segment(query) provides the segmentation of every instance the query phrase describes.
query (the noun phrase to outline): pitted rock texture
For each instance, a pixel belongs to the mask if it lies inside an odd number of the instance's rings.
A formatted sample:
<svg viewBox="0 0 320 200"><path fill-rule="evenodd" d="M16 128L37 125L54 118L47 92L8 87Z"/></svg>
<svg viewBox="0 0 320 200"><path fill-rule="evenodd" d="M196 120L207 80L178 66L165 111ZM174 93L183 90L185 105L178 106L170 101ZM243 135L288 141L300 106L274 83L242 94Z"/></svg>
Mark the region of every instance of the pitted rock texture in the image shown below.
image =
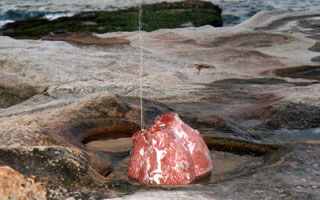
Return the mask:
<svg viewBox="0 0 320 200"><path fill-rule="evenodd" d="M211 172L212 164L210 153L208 148L200 135L199 131L193 129L182 121L176 113L169 113L158 116L155 120L155 125L153 125L151 129L141 130L133 135L134 145L131 153L131 157L128 168L128 176L133 179L138 180L142 183L151 184L185 184L190 183L196 179L204 176Z"/></svg>

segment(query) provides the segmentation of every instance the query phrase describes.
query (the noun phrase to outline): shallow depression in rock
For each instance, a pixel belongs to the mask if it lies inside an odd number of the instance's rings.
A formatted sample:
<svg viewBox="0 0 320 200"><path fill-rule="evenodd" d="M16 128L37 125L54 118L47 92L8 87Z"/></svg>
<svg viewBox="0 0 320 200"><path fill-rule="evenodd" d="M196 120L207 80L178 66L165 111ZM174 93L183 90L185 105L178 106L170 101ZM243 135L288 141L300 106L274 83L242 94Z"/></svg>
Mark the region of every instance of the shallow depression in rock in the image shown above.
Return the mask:
<svg viewBox="0 0 320 200"><path fill-rule="evenodd" d="M282 155L283 150L282 147L271 145L258 144L246 141L233 139L218 138L205 136L204 139L210 150L210 152L213 162L213 168L210 175L197 180L192 184L188 185L149 185L146 187L155 187L176 188L189 186L195 184L211 184L236 178L243 175L254 173L259 170L267 167L279 161ZM125 137L126 138L112 139L108 139L92 141L86 144L87 148L108 152L113 152L113 155L117 157L119 163L113 170L113 171L107 174L107 182L118 181L124 181L136 186L146 186L140 183L129 180L127 173L127 169L130 157L128 151L132 146L131 138ZM123 154L127 151L127 155Z"/></svg>
<svg viewBox="0 0 320 200"><path fill-rule="evenodd" d="M6 108L20 103L27 99L27 98L20 97L17 95L13 94L9 92L4 89L1 89L0 87L0 108Z"/></svg>
<svg viewBox="0 0 320 200"><path fill-rule="evenodd" d="M112 139L98 140L94 140L87 143L86 146L89 149L94 151L103 152L107 154L110 159L112 163L112 168L99 173L105 177L109 176L112 171L116 168L118 164L130 154L130 151L132 147L132 139L129 137L125 137L123 138Z"/></svg>
<svg viewBox="0 0 320 200"><path fill-rule="evenodd" d="M32 97L45 91L45 88L36 88L31 85L30 84L17 81L15 81L12 77L8 76L4 76L0 75L0 86L0 108L5 108L19 104L31 98ZM5 81L10 80L7 82Z"/></svg>
<svg viewBox="0 0 320 200"><path fill-rule="evenodd" d="M90 155L91 165L100 175L104 176L108 176L114 169L123 159L129 155L132 146L131 135L139 129L139 126L135 123L126 120L118 119L88 119L86 120L82 120L74 124L70 127L68 129L73 135L77 141L81 143L80 145L86 148Z"/></svg>
<svg viewBox="0 0 320 200"><path fill-rule="evenodd" d="M86 145L89 149L101 151L106 152L126 152L131 150L132 146L132 140L130 137L126 137L124 138L113 139L105 140L98 140L92 141L86 144Z"/></svg>
<svg viewBox="0 0 320 200"><path fill-rule="evenodd" d="M117 119L90 119L86 120L83 120L78 123L74 124L70 127L70 131L84 144L94 141L104 140L117 139L122 138L131 137L133 133L139 130L139 125L133 122L127 120Z"/></svg>

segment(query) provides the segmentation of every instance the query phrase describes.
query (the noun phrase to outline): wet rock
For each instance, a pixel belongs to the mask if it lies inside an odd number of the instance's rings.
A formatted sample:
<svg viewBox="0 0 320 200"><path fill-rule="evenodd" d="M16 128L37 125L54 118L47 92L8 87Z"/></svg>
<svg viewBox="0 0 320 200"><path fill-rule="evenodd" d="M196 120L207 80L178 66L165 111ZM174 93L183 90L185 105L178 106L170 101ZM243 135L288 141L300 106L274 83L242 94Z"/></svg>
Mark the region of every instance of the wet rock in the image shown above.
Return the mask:
<svg viewBox="0 0 320 200"><path fill-rule="evenodd" d="M276 75L284 77L297 78L301 78L315 80L320 80L320 67L318 66L302 66L298 67L295 67L279 69L273 71Z"/></svg>
<svg viewBox="0 0 320 200"><path fill-rule="evenodd" d="M267 110L264 117L264 124L270 128L275 129L306 129L319 127L320 114L320 108L315 106L309 106L304 104L300 104L288 103L289 104L276 105Z"/></svg>

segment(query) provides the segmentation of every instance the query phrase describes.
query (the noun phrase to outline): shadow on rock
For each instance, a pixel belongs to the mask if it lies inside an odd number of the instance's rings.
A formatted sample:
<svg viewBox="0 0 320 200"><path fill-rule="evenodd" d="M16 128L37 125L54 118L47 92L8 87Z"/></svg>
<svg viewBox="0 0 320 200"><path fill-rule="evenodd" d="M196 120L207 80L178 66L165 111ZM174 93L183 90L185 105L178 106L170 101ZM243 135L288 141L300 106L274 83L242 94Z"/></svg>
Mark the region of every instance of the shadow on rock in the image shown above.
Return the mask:
<svg viewBox="0 0 320 200"><path fill-rule="evenodd" d="M283 77L295 78L299 78L315 80L320 80L320 66L301 66L297 67L293 67L280 69L273 70L273 73L278 76Z"/></svg>

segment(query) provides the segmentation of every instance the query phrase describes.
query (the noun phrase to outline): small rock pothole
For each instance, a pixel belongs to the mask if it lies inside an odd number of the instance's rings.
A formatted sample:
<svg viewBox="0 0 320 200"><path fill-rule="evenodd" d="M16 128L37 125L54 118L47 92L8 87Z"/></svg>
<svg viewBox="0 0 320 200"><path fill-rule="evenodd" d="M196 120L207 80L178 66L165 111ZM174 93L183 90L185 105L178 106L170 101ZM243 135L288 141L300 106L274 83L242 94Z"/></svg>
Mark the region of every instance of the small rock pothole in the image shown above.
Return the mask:
<svg viewBox="0 0 320 200"><path fill-rule="evenodd" d="M271 167L273 164L278 162L282 156L282 148L274 145L264 145L240 140L219 138L205 136L204 139L208 146L209 147L213 162L213 169L210 175L195 181L193 184L185 185L144 185L129 179L127 175L127 169L130 157L129 155L124 158L121 161L107 177L107 182L112 181L124 181L129 183L134 186L158 187L171 188L187 187L196 184L210 184L233 179L246 174L254 173L264 168ZM105 140L99 142L106 144L105 146L112 141Z"/></svg>
<svg viewBox="0 0 320 200"><path fill-rule="evenodd" d="M15 87L16 88L7 87L0 85L0 108L7 108L21 103L29 99L35 95L39 93L38 92L30 86L22 86L24 87L20 89L19 86Z"/></svg>
<svg viewBox="0 0 320 200"><path fill-rule="evenodd" d="M265 168L272 167L277 163L281 163L281 159L284 155L285 149L280 146L255 143L243 140L205 136L203 138L210 150L211 156L213 160L213 169L210 175L197 180L192 184L188 185L144 185L129 179L127 173L127 169L130 157L130 151L132 147L132 136L136 131L140 130L139 124L123 119L92 119L88 120L81 120L71 126L69 131L84 145L88 152L94 152L90 155L91 165L100 175L105 177L103 182L107 183L116 181L125 182L134 187L162 187L167 188L186 187L196 184L211 184L223 181L234 179L240 176L254 173Z"/></svg>
<svg viewBox="0 0 320 200"><path fill-rule="evenodd" d="M89 149L101 151L106 152L111 152L115 153L126 152L131 150L133 144L132 139L131 137L126 137L122 138L101 140L95 140L88 143L86 145Z"/></svg>
<svg viewBox="0 0 320 200"><path fill-rule="evenodd" d="M42 94L47 88L46 86L35 86L30 83L26 80L22 80L22 79L13 75L6 73L1 73L0 71L0 108L7 108L21 103L34 96L38 94Z"/></svg>
<svg viewBox="0 0 320 200"><path fill-rule="evenodd" d="M95 152L93 156L91 156L91 164L93 168L97 170L100 175L107 177L117 166L121 161L129 155L132 147L132 141L131 137L134 133L140 129L139 125L133 122L127 120L119 119L91 119L89 120L83 120L73 125L70 129L74 136L86 147L88 151ZM110 167L102 165L108 165L110 162Z"/></svg>

